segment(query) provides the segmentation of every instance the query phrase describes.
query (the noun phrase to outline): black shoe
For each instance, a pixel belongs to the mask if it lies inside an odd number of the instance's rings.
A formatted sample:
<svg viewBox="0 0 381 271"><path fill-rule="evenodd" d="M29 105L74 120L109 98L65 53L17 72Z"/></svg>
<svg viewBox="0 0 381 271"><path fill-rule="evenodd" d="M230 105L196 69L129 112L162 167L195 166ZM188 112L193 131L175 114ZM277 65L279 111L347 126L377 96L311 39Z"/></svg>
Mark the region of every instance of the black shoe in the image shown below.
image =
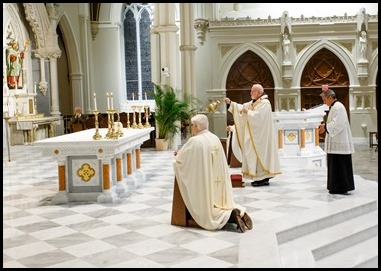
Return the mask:
<svg viewBox="0 0 381 271"><path fill-rule="evenodd" d="M330 191L329 190L329 194L339 194L344 195L348 195L350 194L346 191L344 192Z"/></svg>
<svg viewBox="0 0 381 271"><path fill-rule="evenodd" d="M255 181L250 184L253 184L251 185L255 187L262 186L268 186L269 184L269 178L266 178L266 179L259 181Z"/></svg>

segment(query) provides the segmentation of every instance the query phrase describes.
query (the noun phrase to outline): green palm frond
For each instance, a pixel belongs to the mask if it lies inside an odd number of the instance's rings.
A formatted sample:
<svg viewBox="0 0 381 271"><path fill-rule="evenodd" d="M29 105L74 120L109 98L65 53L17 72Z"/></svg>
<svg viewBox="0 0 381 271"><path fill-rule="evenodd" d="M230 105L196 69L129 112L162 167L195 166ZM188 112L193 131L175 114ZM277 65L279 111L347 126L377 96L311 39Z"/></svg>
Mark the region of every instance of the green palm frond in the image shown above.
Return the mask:
<svg viewBox="0 0 381 271"><path fill-rule="evenodd" d="M181 100L177 98L175 89L168 85L164 85L154 84L155 89L153 95L156 105L155 114L155 118L159 131L158 136L159 138L172 140L172 139L180 130L178 123L178 121L186 121L190 119L193 115L197 114L196 99L191 96L188 96Z"/></svg>

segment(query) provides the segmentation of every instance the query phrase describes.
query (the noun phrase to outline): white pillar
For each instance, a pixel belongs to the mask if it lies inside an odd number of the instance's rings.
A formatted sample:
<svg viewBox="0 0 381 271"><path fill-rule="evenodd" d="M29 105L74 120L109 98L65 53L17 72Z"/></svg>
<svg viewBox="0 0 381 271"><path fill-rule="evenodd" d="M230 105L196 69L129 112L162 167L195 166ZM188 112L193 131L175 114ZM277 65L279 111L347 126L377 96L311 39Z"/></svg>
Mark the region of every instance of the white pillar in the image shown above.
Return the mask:
<svg viewBox="0 0 381 271"><path fill-rule="evenodd" d="M49 59L50 61L50 79L51 99L51 115L54 116L60 116L61 114L59 110L59 104L58 85L58 81L57 64L57 60L54 56Z"/></svg>
<svg viewBox="0 0 381 271"><path fill-rule="evenodd" d="M193 25L194 21L193 16L193 3L180 3L181 30L180 31L181 35L180 39L181 39L180 49L181 53L181 61L182 85L183 95L186 96L191 95L196 98L197 96L195 74L195 51L197 48L195 44L195 40L194 31L189 31L189 29L193 29Z"/></svg>

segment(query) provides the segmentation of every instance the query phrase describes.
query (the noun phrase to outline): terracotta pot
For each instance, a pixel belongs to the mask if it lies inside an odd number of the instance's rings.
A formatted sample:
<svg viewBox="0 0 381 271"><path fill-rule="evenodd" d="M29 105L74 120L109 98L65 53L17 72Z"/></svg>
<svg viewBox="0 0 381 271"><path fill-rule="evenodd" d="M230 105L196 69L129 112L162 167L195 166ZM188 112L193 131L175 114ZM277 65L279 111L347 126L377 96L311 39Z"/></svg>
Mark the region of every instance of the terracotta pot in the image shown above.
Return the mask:
<svg viewBox="0 0 381 271"><path fill-rule="evenodd" d="M155 139L156 145L156 149L157 151L161 151L168 150L168 146L169 144L168 140L164 139L155 138L157 139Z"/></svg>

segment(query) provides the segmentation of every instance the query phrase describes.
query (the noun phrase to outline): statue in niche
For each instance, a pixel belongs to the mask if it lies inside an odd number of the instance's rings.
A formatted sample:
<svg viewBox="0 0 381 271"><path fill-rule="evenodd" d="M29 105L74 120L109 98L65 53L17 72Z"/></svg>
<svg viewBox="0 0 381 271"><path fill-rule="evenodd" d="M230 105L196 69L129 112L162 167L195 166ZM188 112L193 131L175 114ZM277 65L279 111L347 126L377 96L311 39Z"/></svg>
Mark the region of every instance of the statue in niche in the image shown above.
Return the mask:
<svg viewBox="0 0 381 271"><path fill-rule="evenodd" d="M6 53L7 75L7 79L8 87L9 89L13 89L22 88L22 85L20 81L20 75L22 71L22 63L24 56L24 51L20 52L19 49L19 44L17 40L18 39L13 39L8 43L9 47L6 49Z"/></svg>
<svg viewBox="0 0 381 271"><path fill-rule="evenodd" d="M283 62L285 63L290 62L290 40L288 34L289 33L284 33L283 38Z"/></svg>
<svg viewBox="0 0 381 271"><path fill-rule="evenodd" d="M367 34L365 30L362 30L359 39L359 59L362 60L366 60L367 42Z"/></svg>

